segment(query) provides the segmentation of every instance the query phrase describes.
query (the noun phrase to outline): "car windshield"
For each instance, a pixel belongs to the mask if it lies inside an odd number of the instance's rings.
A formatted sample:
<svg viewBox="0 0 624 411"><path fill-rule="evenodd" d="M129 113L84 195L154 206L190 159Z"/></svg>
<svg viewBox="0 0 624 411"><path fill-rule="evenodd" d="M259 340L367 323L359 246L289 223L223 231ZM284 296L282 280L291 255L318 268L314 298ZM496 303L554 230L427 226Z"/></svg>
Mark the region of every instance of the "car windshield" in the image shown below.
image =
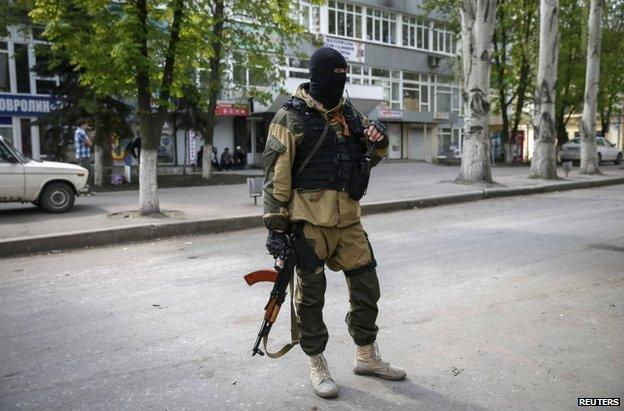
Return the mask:
<svg viewBox="0 0 624 411"><path fill-rule="evenodd" d="M1 144L4 144L5 146L19 161L24 162L28 162L29 158L27 157L17 149L10 144L10 143L5 140L0 140Z"/></svg>
<svg viewBox="0 0 624 411"><path fill-rule="evenodd" d="M575 144L580 144L580 139L576 138L570 141Z"/></svg>

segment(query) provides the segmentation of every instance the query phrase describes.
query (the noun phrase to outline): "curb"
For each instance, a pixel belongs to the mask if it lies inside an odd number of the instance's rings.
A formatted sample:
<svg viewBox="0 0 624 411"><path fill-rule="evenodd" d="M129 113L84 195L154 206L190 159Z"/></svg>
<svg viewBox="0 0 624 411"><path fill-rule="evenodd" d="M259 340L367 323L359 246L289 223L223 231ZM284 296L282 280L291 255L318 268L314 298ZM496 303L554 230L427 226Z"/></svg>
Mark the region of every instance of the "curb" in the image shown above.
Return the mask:
<svg viewBox="0 0 624 411"><path fill-rule="evenodd" d="M145 241L167 237L228 232L260 227L264 225L260 215L245 215L228 218L191 220L156 224L152 223L126 227L68 232L60 234L24 237L0 240L0 258L19 255L70 249ZM462 203L496 198L564 191L624 184L624 177L611 177L598 180L553 183L531 186L508 188L489 188L462 193L364 204L362 206L362 214L366 215Z"/></svg>

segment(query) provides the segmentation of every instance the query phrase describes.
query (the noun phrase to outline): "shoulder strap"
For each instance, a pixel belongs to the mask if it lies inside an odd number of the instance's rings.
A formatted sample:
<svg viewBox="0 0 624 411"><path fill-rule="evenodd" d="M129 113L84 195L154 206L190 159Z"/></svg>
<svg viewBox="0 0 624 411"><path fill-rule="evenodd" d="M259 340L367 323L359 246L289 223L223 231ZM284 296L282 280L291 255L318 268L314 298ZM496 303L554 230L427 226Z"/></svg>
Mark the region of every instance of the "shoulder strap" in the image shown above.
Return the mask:
<svg viewBox="0 0 624 411"><path fill-rule="evenodd" d="M296 175L299 175L305 168L309 162L319 149L323 142L327 134L329 129L330 123L329 121L325 121L325 125L320 137L306 158L305 158L300 166L296 171Z"/></svg>
<svg viewBox="0 0 624 411"><path fill-rule="evenodd" d="M294 288L294 284L295 278L291 279L289 286L290 288L290 300L291 334L291 342L285 345L279 350L273 353L267 349L268 335L263 336L263 343L266 355L270 358L278 358L284 355L288 352L295 346L299 343L299 330L296 318L295 310L293 300Z"/></svg>

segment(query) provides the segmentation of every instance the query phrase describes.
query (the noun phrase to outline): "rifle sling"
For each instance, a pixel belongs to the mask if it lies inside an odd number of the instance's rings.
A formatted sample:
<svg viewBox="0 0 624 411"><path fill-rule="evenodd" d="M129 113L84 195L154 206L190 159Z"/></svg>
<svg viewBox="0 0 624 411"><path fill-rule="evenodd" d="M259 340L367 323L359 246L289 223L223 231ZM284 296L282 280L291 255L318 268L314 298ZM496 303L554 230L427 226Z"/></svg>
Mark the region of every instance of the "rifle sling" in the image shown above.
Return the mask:
<svg viewBox="0 0 624 411"><path fill-rule="evenodd" d="M295 279L294 275L289 284L290 292L290 306L291 328L291 342L285 345L279 350L273 353L269 352L267 347L268 339L268 334L263 336L263 342L264 348L266 355L270 358L278 358L284 355L299 343L299 331L295 311L293 299L294 289L294 283Z"/></svg>

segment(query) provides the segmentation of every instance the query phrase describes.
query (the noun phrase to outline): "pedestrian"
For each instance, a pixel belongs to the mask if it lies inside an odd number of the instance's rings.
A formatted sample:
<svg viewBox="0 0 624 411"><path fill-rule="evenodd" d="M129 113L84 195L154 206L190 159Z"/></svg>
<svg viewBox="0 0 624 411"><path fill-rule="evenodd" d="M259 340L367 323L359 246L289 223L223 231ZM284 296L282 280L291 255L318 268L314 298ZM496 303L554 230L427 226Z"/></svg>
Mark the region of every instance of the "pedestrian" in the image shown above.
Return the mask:
<svg viewBox="0 0 624 411"><path fill-rule="evenodd" d="M204 146L203 144L197 153L196 158L196 165L201 169L203 165L203 152Z"/></svg>
<svg viewBox="0 0 624 411"><path fill-rule="evenodd" d="M132 142L131 150L132 156L136 159L138 163L140 163L141 145L141 137L136 137Z"/></svg>
<svg viewBox="0 0 624 411"><path fill-rule="evenodd" d="M227 146L221 156L221 168L224 170L229 170L233 168L234 163L232 155L229 151L228 147Z"/></svg>
<svg viewBox="0 0 624 411"><path fill-rule="evenodd" d="M234 153L234 169L241 170L245 168L247 161L247 155L245 151L246 150L243 150L241 146L237 146Z"/></svg>
<svg viewBox="0 0 624 411"><path fill-rule="evenodd" d="M387 154L388 140L385 126L381 122L369 121L342 97L346 81L347 63L341 54L330 48L321 48L312 55L310 61L310 82L302 84L293 95L276 114L269 127L267 143L263 153L265 168L265 183L264 222L269 231L266 246L275 258L288 243L288 235L297 254L297 284L295 298L301 348L309 356L311 384L317 396L328 398L338 396L338 390L323 354L328 340L328 332L322 314L326 286L325 265L333 271L343 270L349 291L350 307L346 320L349 332L355 344L354 372L394 380L403 380L407 372L382 360L376 342L378 328L376 324L380 291L372 248L360 221L360 199L369 180L361 171L367 149L372 143L371 165L375 165Z"/></svg>
<svg viewBox="0 0 624 411"><path fill-rule="evenodd" d="M217 154L218 150L217 147L213 146L212 148L211 161L212 166L214 170L222 171L219 163Z"/></svg>
<svg viewBox="0 0 624 411"><path fill-rule="evenodd" d="M93 178L93 174L91 166L91 151L92 143L86 132L90 129L90 128L88 119L82 118L78 121L78 125L75 131L74 136L75 156L77 164L88 170L87 191L91 191L91 189Z"/></svg>

